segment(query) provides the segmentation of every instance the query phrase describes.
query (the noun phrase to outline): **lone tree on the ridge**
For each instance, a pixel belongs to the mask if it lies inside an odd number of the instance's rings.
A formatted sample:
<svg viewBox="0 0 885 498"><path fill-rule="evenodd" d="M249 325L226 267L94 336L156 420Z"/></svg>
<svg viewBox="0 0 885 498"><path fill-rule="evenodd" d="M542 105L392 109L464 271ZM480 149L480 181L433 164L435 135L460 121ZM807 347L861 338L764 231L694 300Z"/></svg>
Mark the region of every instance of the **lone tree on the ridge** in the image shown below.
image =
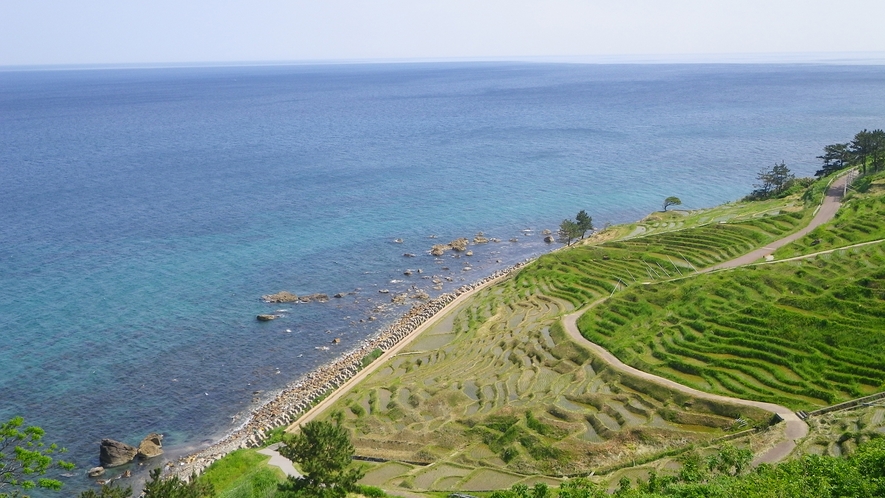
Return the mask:
<svg viewBox="0 0 885 498"><path fill-rule="evenodd" d="M349 468L355 451L348 433L341 425L342 414L339 412L334 415L335 423L324 421L311 421L304 425L299 434L285 436L284 445L278 449L281 455L299 464L305 475L299 478L289 477L285 484L281 484L277 496L288 498L341 498L354 489L356 482L365 474L361 468Z"/></svg>
<svg viewBox="0 0 885 498"><path fill-rule="evenodd" d="M679 198L674 196L670 196L665 199L663 203L663 211L665 211L666 213L668 207L673 206L681 205L683 203L682 202Z"/></svg>

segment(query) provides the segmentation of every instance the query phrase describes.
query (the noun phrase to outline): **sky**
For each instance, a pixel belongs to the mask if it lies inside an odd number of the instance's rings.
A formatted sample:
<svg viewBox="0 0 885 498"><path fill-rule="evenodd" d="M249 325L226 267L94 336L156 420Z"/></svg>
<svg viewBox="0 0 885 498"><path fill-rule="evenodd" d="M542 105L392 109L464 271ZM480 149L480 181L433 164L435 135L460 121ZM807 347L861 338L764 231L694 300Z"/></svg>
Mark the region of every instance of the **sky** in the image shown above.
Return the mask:
<svg viewBox="0 0 885 498"><path fill-rule="evenodd" d="M0 3L0 66L55 65L324 62L444 60L677 61L721 61L864 58L885 58L885 0L438 0L150 0L6 0Z"/></svg>

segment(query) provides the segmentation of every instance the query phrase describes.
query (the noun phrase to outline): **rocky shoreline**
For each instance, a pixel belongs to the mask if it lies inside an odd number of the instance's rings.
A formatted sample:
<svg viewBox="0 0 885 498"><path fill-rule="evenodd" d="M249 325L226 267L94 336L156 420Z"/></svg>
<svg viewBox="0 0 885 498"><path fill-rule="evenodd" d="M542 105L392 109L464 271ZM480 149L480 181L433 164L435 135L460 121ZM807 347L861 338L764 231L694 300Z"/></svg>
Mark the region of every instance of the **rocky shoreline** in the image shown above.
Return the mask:
<svg viewBox="0 0 885 498"><path fill-rule="evenodd" d="M247 421L240 427L213 445L168 463L168 474L188 480L193 473L199 475L211 464L229 453L241 448L260 446L271 429L291 424L303 413L312 407L321 397L345 383L361 369L363 358L377 349L387 351L420 326L435 316L461 295L495 280L507 277L527 264L528 260L497 271L474 283L464 285L452 292L443 294L436 298L414 306L394 323L382 330L373 338L365 341L357 348L322 366L292 382L271 400L253 411Z"/></svg>

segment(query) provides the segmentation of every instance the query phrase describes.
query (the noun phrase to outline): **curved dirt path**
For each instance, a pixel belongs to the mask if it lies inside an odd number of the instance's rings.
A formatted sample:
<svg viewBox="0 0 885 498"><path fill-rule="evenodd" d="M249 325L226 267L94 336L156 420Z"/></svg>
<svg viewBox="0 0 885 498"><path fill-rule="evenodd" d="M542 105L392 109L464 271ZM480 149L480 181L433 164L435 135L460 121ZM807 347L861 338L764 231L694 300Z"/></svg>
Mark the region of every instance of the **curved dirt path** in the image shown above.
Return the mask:
<svg viewBox="0 0 885 498"><path fill-rule="evenodd" d="M805 437L809 430L807 423L789 408L774 404L718 395L697 390L668 379L645 372L625 364L603 347L584 338L576 325L577 320L583 313L607 299L603 298L563 317L563 323L567 333L574 341L587 347L608 365L623 372L690 395L695 397L738 405L756 407L779 415L785 421L785 435L786 439L755 458L753 464L778 462L790 454L796 445L796 440ZM775 250L800 238L819 226L833 219L840 206L848 174L835 178L828 188L825 196L816 214L807 226L792 234L742 256L699 271L701 273L738 267L756 262Z"/></svg>

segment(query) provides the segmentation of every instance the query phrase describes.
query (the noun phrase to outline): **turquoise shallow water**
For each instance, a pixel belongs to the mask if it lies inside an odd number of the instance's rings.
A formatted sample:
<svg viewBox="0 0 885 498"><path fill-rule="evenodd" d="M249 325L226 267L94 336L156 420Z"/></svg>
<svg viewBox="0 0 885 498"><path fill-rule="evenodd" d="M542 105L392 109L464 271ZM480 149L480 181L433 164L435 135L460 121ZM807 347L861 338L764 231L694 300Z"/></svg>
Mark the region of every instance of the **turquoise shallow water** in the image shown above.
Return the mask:
<svg viewBox="0 0 885 498"><path fill-rule="evenodd" d="M800 175L813 174L822 145L847 140L862 128L879 128L885 112L885 68L877 66L677 65L633 66L513 64L496 63L0 72L0 418L21 414L71 449L70 456L84 468L97 462L97 441L106 436L134 443L150 431L164 432L172 449L202 444L230 430L252 406L252 391L269 393L337 354L314 349L340 336L344 347L358 342L403 310L389 310L376 322L359 324L383 298L377 289L430 288L427 280L402 275L406 268L455 277L454 286L548 249L537 237L521 237L523 228L555 228L560 220L586 208L598 225L634 220L658 208L664 196L678 195L689 209L737 199L752 189L756 172L782 160ZM481 231L504 240L520 235L521 242L478 246L472 272L442 270L426 252L432 244ZM278 291L333 294L360 288L356 294L324 304L287 305L286 317L267 324L256 323L255 314L282 308L259 302L260 295Z"/></svg>

